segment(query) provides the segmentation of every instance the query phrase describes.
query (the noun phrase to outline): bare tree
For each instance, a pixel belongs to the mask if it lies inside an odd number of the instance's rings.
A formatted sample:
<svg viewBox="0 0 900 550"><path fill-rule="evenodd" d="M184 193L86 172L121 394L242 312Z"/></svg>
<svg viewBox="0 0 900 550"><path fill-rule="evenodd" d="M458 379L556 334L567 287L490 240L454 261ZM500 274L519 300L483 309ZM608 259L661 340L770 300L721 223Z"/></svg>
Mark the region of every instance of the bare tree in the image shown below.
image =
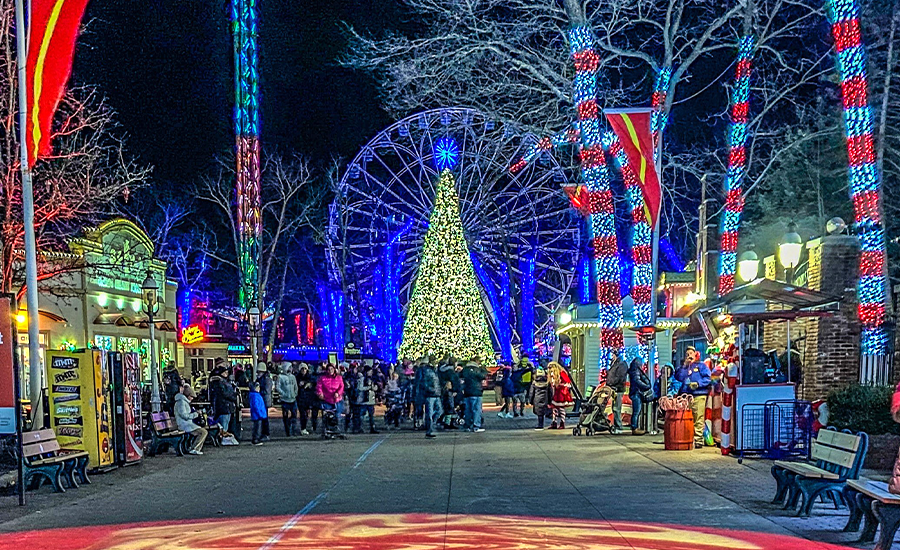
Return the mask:
<svg viewBox="0 0 900 550"><path fill-rule="evenodd" d="M304 230L314 227L321 219L321 208L325 195L325 188L317 184L311 173L308 162L300 156L293 155L289 157L268 156L263 163L261 177L262 196L267 200L262 204L263 236L260 258L260 293L265 312L272 312L273 319L266 339L271 350L274 346L278 318L282 311L288 276L297 251L297 244ZM236 277L240 277L240 269L236 258L240 236L233 207L234 173L230 163L221 162L217 176L205 179L195 191L196 198L213 205L228 229L231 239L230 246L223 250L207 250L208 257L233 268Z"/></svg>
<svg viewBox="0 0 900 550"><path fill-rule="evenodd" d="M37 162L34 171L35 226L38 251L61 250L67 239L83 227L95 223L113 212L116 201L128 190L144 185L150 169L138 166L126 157L122 142L114 136L116 127L112 111L97 91L88 87L72 87L63 99L53 124L52 137L54 152L48 157ZM0 234L0 291L5 292L24 284L23 245L24 240L17 121L17 71L14 32L14 4L12 0L0 0L0 94L5 100L0 103ZM58 262L43 261L39 267L39 277L42 281L57 273Z"/></svg>

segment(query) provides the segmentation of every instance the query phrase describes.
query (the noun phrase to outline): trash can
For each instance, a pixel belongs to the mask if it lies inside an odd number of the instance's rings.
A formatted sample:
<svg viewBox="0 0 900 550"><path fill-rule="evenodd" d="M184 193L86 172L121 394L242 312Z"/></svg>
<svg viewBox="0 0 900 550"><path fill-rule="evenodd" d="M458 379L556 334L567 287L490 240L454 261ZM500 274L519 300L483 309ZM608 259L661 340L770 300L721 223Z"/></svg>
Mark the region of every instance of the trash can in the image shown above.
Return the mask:
<svg viewBox="0 0 900 550"><path fill-rule="evenodd" d="M685 410L666 410L665 414L664 435L664 443L665 450L689 450L693 449L693 415L690 409Z"/></svg>

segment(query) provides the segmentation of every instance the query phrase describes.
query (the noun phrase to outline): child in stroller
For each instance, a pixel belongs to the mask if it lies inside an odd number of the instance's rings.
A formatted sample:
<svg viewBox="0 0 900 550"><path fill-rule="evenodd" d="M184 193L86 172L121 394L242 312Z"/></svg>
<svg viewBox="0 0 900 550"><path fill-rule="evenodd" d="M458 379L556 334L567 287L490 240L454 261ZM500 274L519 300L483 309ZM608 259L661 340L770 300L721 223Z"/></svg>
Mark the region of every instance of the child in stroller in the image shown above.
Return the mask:
<svg viewBox="0 0 900 550"><path fill-rule="evenodd" d="M581 404L579 419L577 424L572 431L574 436L580 436L583 430L586 436L591 436L599 432L608 431L612 428L605 410L616 397L616 391L608 386L603 385L594 389L589 399Z"/></svg>

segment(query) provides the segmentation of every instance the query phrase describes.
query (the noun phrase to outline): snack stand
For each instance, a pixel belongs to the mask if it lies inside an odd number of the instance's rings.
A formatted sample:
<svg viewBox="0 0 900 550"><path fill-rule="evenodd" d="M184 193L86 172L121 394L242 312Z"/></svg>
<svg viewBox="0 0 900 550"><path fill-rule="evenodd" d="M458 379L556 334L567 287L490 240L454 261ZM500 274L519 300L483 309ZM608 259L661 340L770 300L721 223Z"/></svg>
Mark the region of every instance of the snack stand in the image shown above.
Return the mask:
<svg viewBox="0 0 900 550"><path fill-rule="evenodd" d="M806 318L830 316L839 303L839 299L814 290L765 279L758 279L734 290L716 301L697 309L694 313L712 349L719 351L711 359L723 373L721 424L721 446L723 453L767 452L769 446L772 417L770 409L793 422L796 415L792 410L784 414L778 407L796 407L796 380L792 380L791 353L787 353L787 364L782 365L775 353L767 353L761 349L761 332L774 323L787 323L785 350L791 350L791 324ZM801 445L797 448L805 452L808 448Z"/></svg>

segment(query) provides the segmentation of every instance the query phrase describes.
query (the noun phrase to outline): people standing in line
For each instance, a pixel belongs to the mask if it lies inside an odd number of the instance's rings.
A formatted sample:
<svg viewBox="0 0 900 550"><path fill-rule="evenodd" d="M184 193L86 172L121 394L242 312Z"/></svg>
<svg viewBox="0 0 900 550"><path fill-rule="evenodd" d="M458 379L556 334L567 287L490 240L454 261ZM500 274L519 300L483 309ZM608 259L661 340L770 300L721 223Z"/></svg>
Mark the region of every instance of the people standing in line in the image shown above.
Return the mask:
<svg viewBox="0 0 900 550"><path fill-rule="evenodd" d="M417 380L416 393L418 399L422 401L423 406L424 426L426 432L425 437L430 438L436 437L434 433L435 426L438 424L443 413L441 402L441 388L439 378L434 368L428 359L423 359L418 366L416 380Z"/></svg>
<svg viewBox="0 0 900 550"><path fill-rule="evenodd" d="M613 351L612 364L607 375L606 385L616 391L616 396L613 405L613 427L611 431L612 434L620 434L623 430L622 409L626 388L626 384L629 368L626 362L622 359L619 351Z"/></svg>
<svg viewBox="0 0 900 550"><path fill-rule="evenodd" d="M549 365L549 382L551 389L551 397L550 406L552 417L550 429L565 429L566 409L574 403L571 392L571 379L567 371L558 362L551 362Z"/></svg>
<svg viewBox="0 0 900 550"><path fill-rule="evenodd" d="M691 408L694 420L694 438L695 448L702 448L704 444L704 434L707 397L711 381L711 372L707 365L700 360L699 353L693 348L688 348L684 364L676 373L676 379L682 384L681 393L692 395L693 399Z"/></svg>
<svg viewBox="0 0 900 550"><path fill-rule="evenodd" d="M198 412L192 410L190 402L194 399L195 395L189 384L183 384L179 391L175 396L173 409L176 422L178 429L192 436L192 443L188 453L192 455L203 455L202 448L208 434L208 430L196 424L193 420L198 417Z"/></svg>
<svg viewBox="0 0 900 550"><path fill-rule="evenodd" d="M464 368L461 376L462 380L463 394L466 404L464 428L468 431L473 432L483 432L482 419L483 382L488 374L486 369L476 359L468 362Z"/></svg>
<svg viewBox="0 0 900 550"><path fill-rule="evenodd" d="M512 369L512 365L502 365L498 371L502 373L501 388L501 393L503 404L498 416L502 418L513 418L514 401L515 391L515 385L513 380Z"/></svg>
<svg viewBox="0 0 900 550"><path fill-rule="evenodd" d="M309 435L307 428L311 421L312 432L316 431L317 425L318 409L316 403L316 385L315 378L310 371L309 366L305 363L301 363L299 368L295 376L298 389L298 396L297 401L301 435Z"/></svg>
<svg viewBox="0 0 900 550"><path fill-rule="evenodd" d="M296 421L298 413L298 406L297 402L299 387L296 379L293 373L291 364L284 361L281 365L281 373L278 377L276 386L279 394L283 422L286 436L289 437L296 435Z"/></svg>
<svg viewBox="0 0 900 550"><path fill-rule="evenodd" d="M503 380L503 365L501 365L494 371L492 379L494 383L493 390L494 388L495 405L503 405L503 388L502 384Z"/></svg>
<svg viewBox="0 0 900 550"><path fill-rule="evenodd" d="M537 425L535 430L544 430L544 420L547 413L550 400L550 390L548 374L546 369L542 366L538 366L535 370L532 381L531 388L532 395L531 400L533 408L533 412L537 417Z"/></svg>
<svg viewBox="0 0 900 550"><path fill-rule="evenodd" d="M333 364L328 364L324 373L318 377L316 385L316 394L320 402L323 411L333 411L336 417L336 427L339 429L344 406L344 381ZM323 437L326 425L323 412Z"/></svg>
<svg viewBox="0 0 900 550"><path fill-rule="evenodd" d="M230 433L229 428L231 424L231 418L235 413L237 409L237 400L236 391L228 376L229 372L226 366L221 366L214 369L213 374L210 378L209 387L210 400L214 414L219 425L225 433Z"/></svg>
<svg viewBox="0 0 900 550"><path fill-rule="evenodd" d="M259 384L259 392L267 409L272 408L273 404L273 381L269 373L267 363L260 361L257 366L257 381ZM262 437L261 441L268 441L270 436L268 413L262 420Z"/></svg>
<svg viewBox="0 0 900 550"><path fill-rule="evenodd" d="M354 418L353 429L354 433L362 433L361 423L363 414L368 416L369 434L376 434L379 432L375 428L374 419L376 399L375 394L376 388L373 376L374 374L372 366L366 366L361 369L357 375L356 394L356 403L357 413Z"/></svg>
<svg viewBox="0 0 900 550"><path fill-rule="evenodd" d="M258 381L251 384L249 395L249 400L252 424L252 444L256 446L261 445L263 441L263 422L268 420L268 409L266 406L264 398L260 393L261 385Z"/></svg>
<svg viewBox="0 0 900 550"><path fill-rule="evenodd" d="M629 397L632 403L632 412L630 424L632 435L640 436L646 434L646 430L640 429L640 416L643 408L645 392L652 389L652 385L647 375L643 370L644 360L639 357L635 357L630 364L628 372L628 377L630 386L629 393Z"/></svg>
<svg viewBox="0 0 900 550"><path fill-rule="evenodd" d="M359 411L357 400L357 377L359 373L359 367L355 362L347 367L347 371L342 372L345 386L345 396L348 402L348 407L344 422L344 431L349 433L358 423Z"/></svg>
<svg viewBox="0 0 900 550"><path fill-rule="evenodd" d="M399 380L399 372L391 369L390 376L386 384L384 399L386 408L385 415L385 426L389 429L393 423L394 428L399 428L400 420L403 413L403 391L400 387Z"/></svg>

